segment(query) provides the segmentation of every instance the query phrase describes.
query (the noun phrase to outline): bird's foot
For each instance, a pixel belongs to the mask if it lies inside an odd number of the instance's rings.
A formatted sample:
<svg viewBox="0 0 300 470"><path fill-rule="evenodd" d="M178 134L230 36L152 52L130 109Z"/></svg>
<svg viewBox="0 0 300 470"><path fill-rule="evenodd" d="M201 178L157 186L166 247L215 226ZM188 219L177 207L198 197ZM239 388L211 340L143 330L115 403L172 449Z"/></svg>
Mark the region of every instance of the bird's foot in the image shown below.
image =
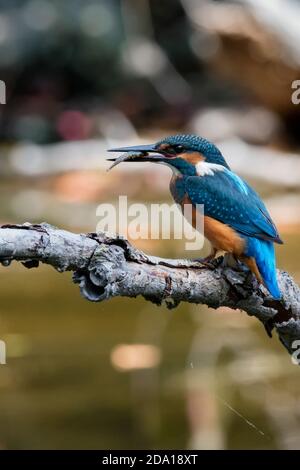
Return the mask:
<svg viewBox="0 0 300 470"><path fill-rule="evenodd" d="M193 261L195 261L201 264L206 267L210 268L211 269L215 269L219 264L220 258L214 258L214 256L210 255L209 255L206 257L193 259Z"/></svg>

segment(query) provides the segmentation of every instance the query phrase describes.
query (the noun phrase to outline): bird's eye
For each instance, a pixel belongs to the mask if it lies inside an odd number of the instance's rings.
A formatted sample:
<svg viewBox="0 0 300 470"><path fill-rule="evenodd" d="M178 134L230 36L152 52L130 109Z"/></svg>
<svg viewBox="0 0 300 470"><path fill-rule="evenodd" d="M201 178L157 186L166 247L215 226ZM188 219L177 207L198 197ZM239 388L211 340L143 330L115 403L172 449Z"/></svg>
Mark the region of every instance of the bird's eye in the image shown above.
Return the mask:
<svg viewBox="0 0 300 470"><path fill-rule="evenodd" d="M178 144L174 146L173 147L173 148L175 152L176 153L178 154L183 152L184 151L184 147L182 145Z"/></svg>
<svg viewBox="0 0 300 470"><path fill-rule="evenodd" d="M163 144L158 147L158 150L164 154L166 156L164 157L169 157L171 158L181 153L185 150L183 146L179 144Z"/></svg>

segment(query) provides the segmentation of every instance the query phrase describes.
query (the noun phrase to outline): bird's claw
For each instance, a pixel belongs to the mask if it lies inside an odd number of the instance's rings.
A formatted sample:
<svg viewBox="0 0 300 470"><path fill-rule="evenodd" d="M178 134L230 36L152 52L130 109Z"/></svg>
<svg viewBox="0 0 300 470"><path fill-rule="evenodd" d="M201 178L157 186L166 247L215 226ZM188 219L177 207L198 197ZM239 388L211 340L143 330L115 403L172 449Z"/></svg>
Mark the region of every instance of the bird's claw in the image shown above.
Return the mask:
<svg viewBox="0 0 300 470"><path fill-rule="evenodd" d="M200 258L195 258L193 261L197 262L206 267L211 269L215 269L217 264L216 261L216 259L210 256L206 256L208 257Z"/></svg>

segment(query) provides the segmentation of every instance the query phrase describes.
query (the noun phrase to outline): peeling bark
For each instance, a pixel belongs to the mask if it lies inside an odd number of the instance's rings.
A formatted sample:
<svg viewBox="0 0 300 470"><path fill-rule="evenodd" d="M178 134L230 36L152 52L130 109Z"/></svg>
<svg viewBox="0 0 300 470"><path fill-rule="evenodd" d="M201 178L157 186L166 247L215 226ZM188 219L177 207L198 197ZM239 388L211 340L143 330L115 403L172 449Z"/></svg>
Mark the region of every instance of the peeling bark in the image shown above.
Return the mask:
<svg viewBox="0 0 300 470"><path fill-rule="evenodd" d="M12 260L20 261L28 268L38 267L40 262L52 265L58 272L73 271L73 282L79 285L81 293L87 300L98 302L117 296L134 297L140 295L157 305L165 304L169 308L173 308L183 301L198 304L205 304L214 309L223 306L243 310L249 315L257 317L264 325L270 337L273 329L277 331L279 338L291 355L294 351L293 342L300 339L300 290L289 274L283 271L278 271L278 280L283 296L281 301L276 301L270 297L263 287L259 286L247 268L240 264L233 264L229 257L219 258L208 265L192 260L172 260L149 256L134 248L127 240L120 237L112 237L104 233L75 234L52 226L46 223L38 224L27 224L20 225L3 225L0 229L0 262L7 267Z"/></svg>

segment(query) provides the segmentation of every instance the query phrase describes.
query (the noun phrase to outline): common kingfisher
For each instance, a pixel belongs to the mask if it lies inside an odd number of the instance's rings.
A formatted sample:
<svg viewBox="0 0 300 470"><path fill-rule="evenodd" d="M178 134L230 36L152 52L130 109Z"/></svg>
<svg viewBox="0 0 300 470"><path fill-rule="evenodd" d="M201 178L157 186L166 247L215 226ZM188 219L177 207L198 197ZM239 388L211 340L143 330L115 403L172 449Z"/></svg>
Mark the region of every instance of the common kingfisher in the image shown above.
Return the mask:
<svg viewBox="0 0 300 470"><path fill-rule="evenodd" d="M121 157L108 159L115 162L113 166L123 161L150 162L169 165L173 172L170 184L170 191L175 201L183 210L184 204L191 204L194 211L200 203L204 211L204 236L210 241L212 249L210 254L205 260L213 259L219 251L230 253L237 259L246 264L260 283L266 287L274 299L280 299L281 295L277 280L274 243L283 243L273 222L263 202L257 193L243 179L233 172L225 160L221 152L214 144L203 138L195 135L174 135L163 139L152 145L141 145L132 147L118 148L108 150L115 152L126 152Z"/></svg>

